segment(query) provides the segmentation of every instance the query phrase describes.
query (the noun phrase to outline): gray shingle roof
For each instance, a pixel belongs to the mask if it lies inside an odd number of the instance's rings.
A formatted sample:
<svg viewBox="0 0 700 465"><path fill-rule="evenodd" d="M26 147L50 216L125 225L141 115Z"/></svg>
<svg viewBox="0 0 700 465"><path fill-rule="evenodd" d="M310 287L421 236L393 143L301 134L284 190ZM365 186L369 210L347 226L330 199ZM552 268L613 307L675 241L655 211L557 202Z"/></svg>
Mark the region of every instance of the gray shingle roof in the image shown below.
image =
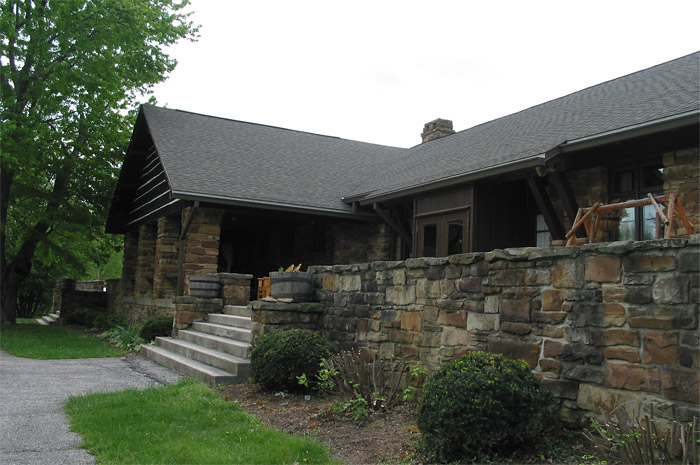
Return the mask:
<svg viewBox="0 0 700 465"><path fill-rule="evenodd" d="M649 122L700 109L700 51L693 54L597 85L533 107L412 148L404 157L378 166L376 174L360 185L357 193L369 193L371 197L404 190L461 174L472 172L493 166L525 159L545 152L569 141Z"/></svg>
<svg viewBox="0 0 700 465"><path fill-rule="evenodd" d="M193 194L225 200L235 199L343 213L350 212L350 207L341 200L343 192L355 192L360 182L371 175L378 159L393 158L405 153L407 149L401 149L208 116L146 105L141 107L175 197L181 194Z"/></svg>
<svg viewBox="0 0 700 465"><path fill-rule="evenodd" d="M698 110L700 106L700 51L687 56L595 86L409 149L395 148L144 105L142 109L175 197L190 194L225 200L237 199L257 203L282 204L293 207L343 213L351 211L341 197L374 198L498 165L516 162L544 153L566 142Z"/></svg>

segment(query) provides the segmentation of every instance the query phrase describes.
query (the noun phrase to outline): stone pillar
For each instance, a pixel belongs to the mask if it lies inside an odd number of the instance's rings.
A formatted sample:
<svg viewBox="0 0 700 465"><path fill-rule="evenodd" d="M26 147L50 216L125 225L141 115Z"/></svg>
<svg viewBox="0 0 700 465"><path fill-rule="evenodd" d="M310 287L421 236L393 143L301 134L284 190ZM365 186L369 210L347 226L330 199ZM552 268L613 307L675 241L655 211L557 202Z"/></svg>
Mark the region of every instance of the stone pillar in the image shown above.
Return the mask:
<svg viewBox="0 0 700 465"><path fill-rule="evenodd" d="M153 287L155 297L159 299L174 297L177 291L178 253L179 235L180 225L177 219L164 217L158 220L157 229L157 235L155 249L155 274Z"/></svg>
<svg viewBox="0 0 700 465"><path fill-rule="evenodd" d="M681 201L685 212L690 222L695 225L694 232L700 232L700 182L698 182L700 175L700 166L699 151L696 146L695 148L666 153L663 155L664 173L664 193L668 194L673 192L681 196ZM678 230L679 234L687 233L692 235L693 231L685 231L685 228L681 225Z"/></svg>
<svg viewBox="0 0 700 465"><path fill-rule="evenodd" d="M136 266L135 273L134 296L136 298L153 297L153 282L155 270L156 227L143 224L139 229Z"/></svg>
<svg viewBox="0 0 700 465"><path fill-rule="evenodd" d="M251 281L253 277L251 274L225 273L219 273L217 276L221 284L221 293L224 305L247 305L250 300L250 295Z"/></svg>
<svg viewBox="0 0 700 465"><path fill-rule="evenodd" d="M124 254L123 259L122 282L121 284L123 296L132 297L134 292L135 278L135 273L138 254L138 234L135 232L127 232L124 236Z"/></svg>
<svg viewBox="0 0 700 465"><path fill-rule="evenodd" d="M223 216L223 210L208 208L196 208L184 247L184 275L216 274L218 267L218 259L221 221ZM186 224L193 208L189 207L182 213L182 224Z"/></svg>

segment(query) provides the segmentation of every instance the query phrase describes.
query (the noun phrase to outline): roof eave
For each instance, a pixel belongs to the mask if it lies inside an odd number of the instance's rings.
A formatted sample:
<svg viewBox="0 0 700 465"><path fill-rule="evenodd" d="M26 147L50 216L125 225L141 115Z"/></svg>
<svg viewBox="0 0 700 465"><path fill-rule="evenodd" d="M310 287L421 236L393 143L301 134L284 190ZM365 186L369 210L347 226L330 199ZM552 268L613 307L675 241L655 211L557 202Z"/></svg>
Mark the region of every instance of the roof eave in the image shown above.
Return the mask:
<svg viewBox="0 0 700 465"><path fill-rule="evenodd" d="M404 197L411 196L427 192L475 181L489 177L505 174L520 170L545 166L546 154L542 153L512 162L508 162L461 174L419 184L406 188L392 191L377 195L370 195L363 198L349 197L344 200L347 202L351 199L355 201L359 201L361 205L366 205L378 202L384 202Z"/></svg>
<svg viewBox="0 0 700 465"><path fill-rule="evenodd" d="M354 213L350 211L312 206L303 206L279 202L261 200L238 198L182 191L176 190L172 190L171 198L204 202L232 206L236 206L288 212L337 217L351 219L361 219L376 218L376 215L369 213Z"/></svg>

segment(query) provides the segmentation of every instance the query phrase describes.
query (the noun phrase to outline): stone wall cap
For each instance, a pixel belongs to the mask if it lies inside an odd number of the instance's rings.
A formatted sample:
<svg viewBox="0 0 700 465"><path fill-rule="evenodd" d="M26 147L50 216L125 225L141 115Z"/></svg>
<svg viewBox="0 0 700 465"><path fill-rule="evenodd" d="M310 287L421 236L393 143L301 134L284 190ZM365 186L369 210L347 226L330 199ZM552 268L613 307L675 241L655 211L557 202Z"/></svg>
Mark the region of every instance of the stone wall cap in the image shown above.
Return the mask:
<svg viewBox="0 0 700 465"><path fill-rule="evenodd" d="M448 257L449 263L455 265L467 265L483 260L485 254L480 252L473 252L475 253L470 253L453 255Z"/></svg>
<svg viewBox="0 0 700 465"><path fill-rule="evenodd" d="M615 242L596 243L590 244L585 244L580 247L583 252L597 252L605 254L622 255L629 253L634 249L634 241L617 241Z"/></svg>
<svg viewBox="0 0 700 465"><path fill-rule="evenodd" d="M219 282L219 277L215 274L202 274L200 275L187 275L187 279L191 281L193 280L203 282Z"/></svg>
<svg viewBox="0 0 700 465"><path fill-rule="evenodd" d="M242 280L243 279L252 279L254 275L250 274L236 273L218 273L215 276L221 279Z"/></svg>
<svg viewBox="0 0 700 465"><path fill-rule="evenodd" d="M549 247L547 248L534 248L530 249L528 256L528 260L533 260L553 258L560 257L577 257L580 252L580 247Z"/></svg>
<svg viewBox="0 0 700 465"><path fill-rule="evenodd" d="M272 302L267 302L259 300L251 302L250 305L253 310L263 310L284 311L288 311L301 310L301 304L299 303Z"/></svg>
<svg viewBox="0 0 700 465"><path fill-rule="evenodd" d="M333 266L323 265L318 265L314 266L309 266L307 269L308 272L315 273L319 273L332 272L333 270Z"/></svg>
<svg viewBox="0 0 700 465"><path fill-rule="evenodd" d="M492 251L485 254L485 260L490 262L496 260L520 261L527 260L529 257L530 253L534 247L526 247L524 248L518 248L496 249Z"/></svg>
<svg viewBox="0 0 700 465"><path fill-rule="evenodd" d="M664 239L634 242L633 245L634 249L639 250L664 249L671 248L681 248L686 246L689 240L685 238L670 238L668 239Z"/></svg>
<svg viewBox="0 0 700 465"><path fill-rule="evenodd" d="M405 262L401 261L376 261L371 263L371 268L375 271L380 271L398 268Z"/></svg>

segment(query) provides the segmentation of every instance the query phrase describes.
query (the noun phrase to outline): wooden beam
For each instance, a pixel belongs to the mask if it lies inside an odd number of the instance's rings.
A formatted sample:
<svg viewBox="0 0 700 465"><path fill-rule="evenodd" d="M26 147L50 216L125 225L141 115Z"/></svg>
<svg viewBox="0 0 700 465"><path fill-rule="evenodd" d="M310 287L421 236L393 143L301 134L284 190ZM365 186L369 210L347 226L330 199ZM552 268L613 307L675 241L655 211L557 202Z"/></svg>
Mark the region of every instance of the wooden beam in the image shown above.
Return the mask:
<svg viewBox="0 0 700 465"><path fill-rule="evenodd" d="M577 220L570 231L564 236L567 238L573 237L574 234L579 227L583 224L588 232L588 220L590 216L598 210L601 204L599 202L589 209L578 209L580 214L585 210L587 210L587 212L581 216L577 214Z"/></svg>
<svg viewBox="0 0 700 465"><path fill-rule="evenodd" d="M566 213L569 218L575 218L579 207L574 195L573 191L564 173L560 173L559 171L555 171L548 176L561 199ZM583 236L583 232L578 231L579 238Z"/></svg>
<svg viewBox="0 0 700 465"><path fill-rule="evenodd" d="M403 240L408 244L412 244L412 239L411 235L407 232L400 222L394 219L391 210L386 209L382 207L380 203L374 202L373 207L374 211L392 227L395 231L399 233Z"/></svg>
<svg viewBox="0 0 700 465"><path fill-rule="evenodd" d="M565 232L561 222L557 216L550 198L541 182L537 179L531 177L526 180L541 213L544 218L550 233L554 240L559 240L564 239Z"/></svg>

